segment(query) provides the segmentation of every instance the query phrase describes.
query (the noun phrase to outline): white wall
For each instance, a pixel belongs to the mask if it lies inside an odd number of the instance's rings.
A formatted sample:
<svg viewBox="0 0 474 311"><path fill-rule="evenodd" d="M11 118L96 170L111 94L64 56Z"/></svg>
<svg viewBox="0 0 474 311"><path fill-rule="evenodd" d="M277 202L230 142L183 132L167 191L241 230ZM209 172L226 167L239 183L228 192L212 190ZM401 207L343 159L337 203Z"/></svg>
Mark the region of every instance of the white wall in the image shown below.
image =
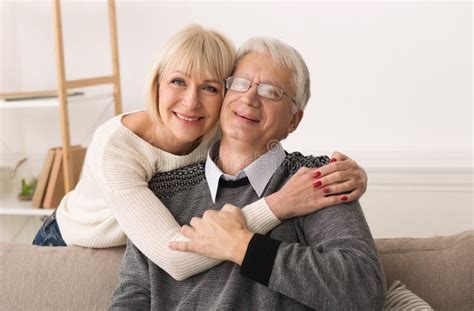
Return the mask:
<svg viewBox="0 0 474 311"><path fill-rule="evenodd" d="M297 2L227 2L117 1L120 57L124 107L126 111L143 108L143 88L155 58L166 40L175 32L189 23L199 23L222 31L238 45L253 35L269 35L279 38L297 48L306 60L312 76L312 96L300 128L284 142L287 150L299 150L305 153L329 153L336 149L349 153L368 170L370 179L369 190L362 201L370 224L375 236L424 236L457 232L471 228L474 221L472 206L473 129L472 92L472 4L468 2ZM0 6L0 92L52 89L56 86L52 23L52 7L50 1L1 1ZM63 1L64 28L68 79L73 79L110 73L106 1ZM33 142L16 146L16 134L4 133L14 125L2 126L2 140L8 139L10 149L42 154ZM76 109L74 116L79 122L90 121L91 110ZM57 124L57 114L42 114L39 120L48 125ZM16 122L20 115L7 115L1 111L3 125ZM426 186L433 183L433 177L436 185L414 190L413 179ZM31 125L19 130L20 133L35 128ZM23 111L20 116L37 113ZM97 116L104 108L97 107Z"/></svg>

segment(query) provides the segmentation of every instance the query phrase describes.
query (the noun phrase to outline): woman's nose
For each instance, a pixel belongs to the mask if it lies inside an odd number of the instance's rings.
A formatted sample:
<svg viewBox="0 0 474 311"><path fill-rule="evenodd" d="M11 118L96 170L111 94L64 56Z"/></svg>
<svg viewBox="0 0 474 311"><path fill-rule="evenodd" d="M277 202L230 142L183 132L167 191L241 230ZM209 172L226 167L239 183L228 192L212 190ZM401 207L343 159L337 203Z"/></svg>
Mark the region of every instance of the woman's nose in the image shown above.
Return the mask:
<svg viewBox="0 0 474 311"><path fill-rule="evenodd" d="M191 88L186 91L183 102L186 106L191 107L196 107L199 103L199 90L195 89L196 88Z"/></svg>

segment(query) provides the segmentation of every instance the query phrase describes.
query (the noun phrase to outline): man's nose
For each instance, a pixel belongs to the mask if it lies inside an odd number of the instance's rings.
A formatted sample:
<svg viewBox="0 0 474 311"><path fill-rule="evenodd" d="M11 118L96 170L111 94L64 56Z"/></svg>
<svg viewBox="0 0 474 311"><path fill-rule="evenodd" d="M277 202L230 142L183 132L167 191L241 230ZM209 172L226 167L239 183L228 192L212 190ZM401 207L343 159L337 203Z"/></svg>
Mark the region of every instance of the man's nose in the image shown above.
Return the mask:
<svg viewBox="0 0 474 311"><path fill-rule="evenodd" d="M242 94L242 98L241 98L243 102L249 105L257 108L260 107L261 104L260 97L257 93L257 85L251 85L249 89L244 93Z"/></svg>

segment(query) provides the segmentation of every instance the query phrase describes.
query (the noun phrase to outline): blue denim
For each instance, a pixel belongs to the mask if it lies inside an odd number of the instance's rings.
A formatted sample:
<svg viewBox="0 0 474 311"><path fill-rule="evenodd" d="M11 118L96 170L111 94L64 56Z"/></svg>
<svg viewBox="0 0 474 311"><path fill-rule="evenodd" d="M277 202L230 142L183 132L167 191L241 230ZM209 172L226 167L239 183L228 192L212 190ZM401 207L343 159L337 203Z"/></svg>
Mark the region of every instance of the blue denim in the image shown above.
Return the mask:
<svg viewBox="0 0 474 311"><path fill-rule="evenodd" d="M54 211L51 215L46 218L38 232L33 242L33 245L42 246L67 246L62 237L57 223L55 215L56 211Z"/></svg>

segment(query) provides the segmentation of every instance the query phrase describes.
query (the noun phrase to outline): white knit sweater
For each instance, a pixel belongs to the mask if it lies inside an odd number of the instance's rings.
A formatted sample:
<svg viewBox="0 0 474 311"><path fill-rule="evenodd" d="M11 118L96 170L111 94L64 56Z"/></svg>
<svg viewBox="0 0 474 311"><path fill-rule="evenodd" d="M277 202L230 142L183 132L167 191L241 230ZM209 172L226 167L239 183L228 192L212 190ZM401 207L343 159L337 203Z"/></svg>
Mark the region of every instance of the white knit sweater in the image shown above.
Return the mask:
<svg viewBox="0 0 474 311"><path fill-rule="evenodd" d="M205 159L209 147L217 137L216 130L206 136L195 150L188 155L180 156L168 153L151 145L129 130L121 122L123 114L113 118L98 128L88 149L81 178L75 189L65 195L56 212L57 221L63 238L67 245L76 245L84 247L99 248L113 247L126 244L127 237L151 260L174 278L181 280L217 265L220 261L195 254L175 251L168 248L169 241L186 239L180 234L180 226L168 210L148 187L148 182L157 171L169 171ZM270 210L264 199L242 208L247 224L252 231L264 234L277 225L279 221Z"/></svg>

